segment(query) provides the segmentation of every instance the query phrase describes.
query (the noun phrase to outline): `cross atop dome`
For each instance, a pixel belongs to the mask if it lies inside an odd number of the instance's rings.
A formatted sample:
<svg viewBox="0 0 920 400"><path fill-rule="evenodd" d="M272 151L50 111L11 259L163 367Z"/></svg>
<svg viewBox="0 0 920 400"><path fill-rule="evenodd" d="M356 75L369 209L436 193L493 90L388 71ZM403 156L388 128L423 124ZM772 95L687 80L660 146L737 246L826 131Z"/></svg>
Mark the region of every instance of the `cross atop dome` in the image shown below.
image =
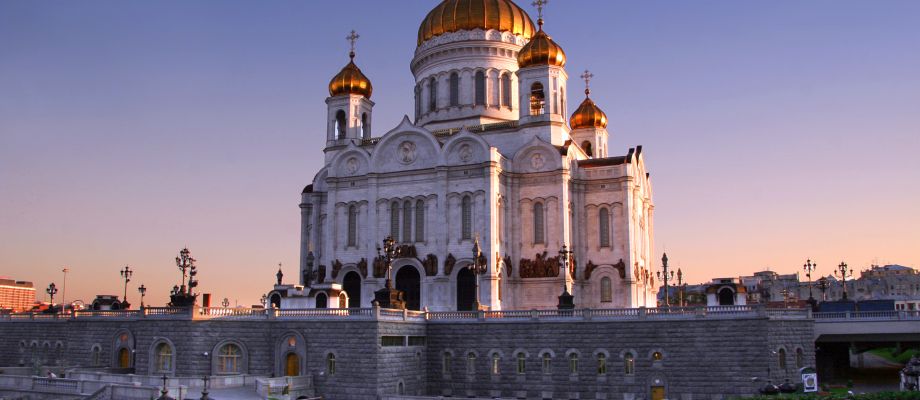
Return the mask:
<svg viewBox="0 0 920 400"><path fill-rule="evenodd" d="M537 8L538 14L538 25L541 30L542 30L543 20L543 8L545 7L548 2L548 0L535 0L532 4L533 6Z"/></svg>
<svg viewBox="0 0 920 400"><path fill-rule="evenodd" d="M585 92L586 96L589 96L590 90L590 81L594 76L594 74L590 72L590 71L586 69L582 75L580 75L580 79L581 77L585 82Z"/></svg>
<svg viewBox="0 0 920 400"><path fill-rule="evenodd" d="M357 34L355 30L351 30L350 34L345 38L350 42L350 49L349 56L353 59L355 55L355 46L356 42L360 37L361 36Z"/></svg>

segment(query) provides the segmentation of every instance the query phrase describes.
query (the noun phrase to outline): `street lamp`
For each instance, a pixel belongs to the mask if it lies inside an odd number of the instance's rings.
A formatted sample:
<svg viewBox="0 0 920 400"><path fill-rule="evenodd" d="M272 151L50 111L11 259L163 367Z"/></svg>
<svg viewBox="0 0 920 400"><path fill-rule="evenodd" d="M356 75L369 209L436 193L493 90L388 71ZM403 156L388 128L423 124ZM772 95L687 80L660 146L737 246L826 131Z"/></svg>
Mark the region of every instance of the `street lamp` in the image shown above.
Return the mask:
<svg viewBox="0 0 920 400"><path fill-rule="evenodd" d="M562 279L563 287L563 292L558 298L559 300L557 308L561 310L566 309L570 310L575 308L574 297L568 290L567 280L570 266L570 259L573 251L569 250L564 242L559 252L560 266L560 275Z"/></svg>
<svg viewBox="0 0 920 400"><path fill-rule="evenodd" d="M144 297L147 289L142 283L138 288L141 298L141 302L140 307L143 308L145 307L144 302Z"/></svg>
<svg viewBox="0 0 920 400"><path fill-rule="evenodd" d="M377 248L378 254L378 258L382 258L386 266L386 278L384 288L375 291L375 298L374 302L380 307L384 308L405 309L406 304L404 293L397 289L393 288L392 277L392 262L401 256L401 250L390 235L383 240L383 251L381 254L381 247Z"/></svg>
<svg viewBox="0 0 920 400"><path fill-rule="evenodd" d="M477 235L477 237L474 241L473 250L473 264L468 267L474 275L475 281L475 297L472 305L473 311L479 311L481 307L480 298L480 289L479 285L480 275L485 274L487 269L487 263L482 254Z"/></svg>
<svg viewBox="0 0 920 400"><path fill-rule="evenodd" d="M54 297L58 290L55 284L56 283L51 282L46 290L46 291L50 296L51 310L54 311Z"/></svg>
<svg viewBox="0 0 920 400"><path fill-rule="evenodd" d="M684 289L685 283L683 283L682 274L682 272L680 268L678 268L677 275L678 286L679 302L679 307L684 307Z"/></svg>
<svg viewBox="0 0 920 400"><path fill-rule="evenodd" d="M668 282L674 278L674 270L669 271L668 263L668 259L666 253L664 253L662 259L663 264L662 267L663 271L658 271L656 274L660 280L662 280L664 284L664 291L665 295L664 297L665 307L670 307L669 294L669 287Z"/></svg>
<svg viewBox="0 0 920 400"><path fill-rule="evenodd" d="M130 277L132 276L134 271L130 270L129 266L126 265L124 269L119 271L121 276L124 280L124 284L123 309L129 309L130 304L127 300L127 286L130 281Z"/></svg>
<svg viewBox="0 0 920 400"><path fill-rule="evenodd" d="M64 275L62 291L62 305L64 309L63 311L67 312L66 311L66 277L69 270L68 268L64 267L62 271Z"/></svg>
<svg viewBox="0 0 920 400"><path fill-rule="evenodd" d="M228 308L230 303L228 298L224 298L221 303L221 304L223 307L224 308Z"/></svg>
<svg viewBox="0 0 920 400"><path fill-rule="evenodd" d="M817 265L816 263L812 263L811 259L807 259L806 263L802 266L805 272L808 279L809 297L809 302L815 302L812 294L812 277L811 273L816 269Z"/></svg>
<svg viewBox="0 0 920 400"><path fill-rule="evenodd" d="M839 276L842 280L843 288L842 296L842 300L847 301L847 290L846 281L847 277L852 277L852 270L850 270L848 266L845 262L841 262L838 266L838 268L835 272L835 275Z"/></svg>

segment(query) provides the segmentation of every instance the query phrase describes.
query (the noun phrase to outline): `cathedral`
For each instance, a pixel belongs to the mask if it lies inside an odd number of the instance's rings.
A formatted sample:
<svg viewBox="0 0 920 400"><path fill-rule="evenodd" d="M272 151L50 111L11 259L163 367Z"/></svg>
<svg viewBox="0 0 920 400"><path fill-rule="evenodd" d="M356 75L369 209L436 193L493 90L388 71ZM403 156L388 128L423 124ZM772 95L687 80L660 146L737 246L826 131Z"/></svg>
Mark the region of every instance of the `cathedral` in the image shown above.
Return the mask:
<svg viewBox="0 0 920 400"><path fill-rule="evenodd" d="M354 31L348 38L353 46L347 64L330 80L323 166L301 193L301 285L277 285L270 295L272 305L282 308L370 308L375 292L384 287L388 278L405 294L406 308L431 311L555 309L563 292L571 292L576 308L655 307L652 189L641 146L620 149L610 141L607 116L590 97L591 75L586 69L573 97L579 104L571 115L566 53L544 27L542 0L536 2L537 22L511 0L483 1L447 0L432 9L418 27L417 47L409 66L415 80L415 113L388 131L374 130L371 78L356 63ZM379 249L388 236L400 251L389 265Z"/></svg>

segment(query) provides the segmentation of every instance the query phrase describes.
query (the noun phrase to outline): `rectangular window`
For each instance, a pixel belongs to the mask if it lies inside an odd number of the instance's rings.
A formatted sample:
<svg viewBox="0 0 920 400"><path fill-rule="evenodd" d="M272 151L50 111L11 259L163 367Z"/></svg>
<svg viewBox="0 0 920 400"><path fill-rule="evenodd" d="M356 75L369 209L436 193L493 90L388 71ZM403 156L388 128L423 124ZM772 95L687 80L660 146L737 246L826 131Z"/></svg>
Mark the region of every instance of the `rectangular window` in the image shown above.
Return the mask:
<svg viewBox="0 0 920 400"><path fill-rule="evenodd" d="M405 341L406 336L381 336L381 346L388 347L399 347L407 345Z"/></svg>
<svg viewBox="0 0 920 400"><path fill-rule="evenodd" d="M424 336L409 336L408 339L408 345L411 346L425 346L426 344L426 337Z"/></svg>

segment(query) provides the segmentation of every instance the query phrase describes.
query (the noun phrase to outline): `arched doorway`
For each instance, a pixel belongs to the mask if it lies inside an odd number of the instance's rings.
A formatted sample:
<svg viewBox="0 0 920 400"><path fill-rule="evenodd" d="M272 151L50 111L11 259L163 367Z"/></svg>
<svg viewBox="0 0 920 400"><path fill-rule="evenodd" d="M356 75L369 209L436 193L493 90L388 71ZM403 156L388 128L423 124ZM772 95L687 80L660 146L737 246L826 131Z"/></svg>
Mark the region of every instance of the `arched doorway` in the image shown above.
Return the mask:
<svg viewBox="0 0 920 400"><path fill-rule="evenodd" d="M473 306L476 294L475 292L476 280L475 282L476 277L469 268L463 268L458 272L456 281L457 309L459 311L468 311L473 310Z"/></svg>
<svg viewBox="0 0 920 400"><path fill-rule="evenodd" d="M351 271L346 273L343 279L343 290L348 294L348 308L357 308L361 307L361 279L359 274L355 271Z"/></svg>
<svg viewBox="0 0 920 400"><path fill-rule="evenodd" d="M326 294L321 292L322 293L318 293L315 297L315 307L318 309L323 309L327 308L327 301L328 299Z"/></svg>
<svg viewBox="0 0 920 400"><path fill-rule="evenodd" d="M294 353L288 353L285 358L285 376L300 376L300 359L298 355Z"/></svg>
<svg viewBox="0 0 920 400"><path fill-rule="evenodd" d="M281 302L281 298L280 294L276 293L272 293L270 297L270 306L273 308L280 308Z"/></svg>
<svg viewBox="0 0 920 400"><path fill-rule="evenodd" d="M734 293L731 289L727 288L722 288L718 293L719 306L725 306L734 305Z"/></svg>
<svg viewBox="0 0 920 400"><path fill-rule="evenodd" d="M404 292L405 294L406 308L413 310L420 310L420 276L417 270L411 266L406 266L401 268L396 275L396 289Z"/></svg>
<svg viewBox="0 0 920 400"><path fill-rule="evenodd" d="M118 367L124 369L131 367L130 362L130 349L123 347L118 350Z"/></svg>

